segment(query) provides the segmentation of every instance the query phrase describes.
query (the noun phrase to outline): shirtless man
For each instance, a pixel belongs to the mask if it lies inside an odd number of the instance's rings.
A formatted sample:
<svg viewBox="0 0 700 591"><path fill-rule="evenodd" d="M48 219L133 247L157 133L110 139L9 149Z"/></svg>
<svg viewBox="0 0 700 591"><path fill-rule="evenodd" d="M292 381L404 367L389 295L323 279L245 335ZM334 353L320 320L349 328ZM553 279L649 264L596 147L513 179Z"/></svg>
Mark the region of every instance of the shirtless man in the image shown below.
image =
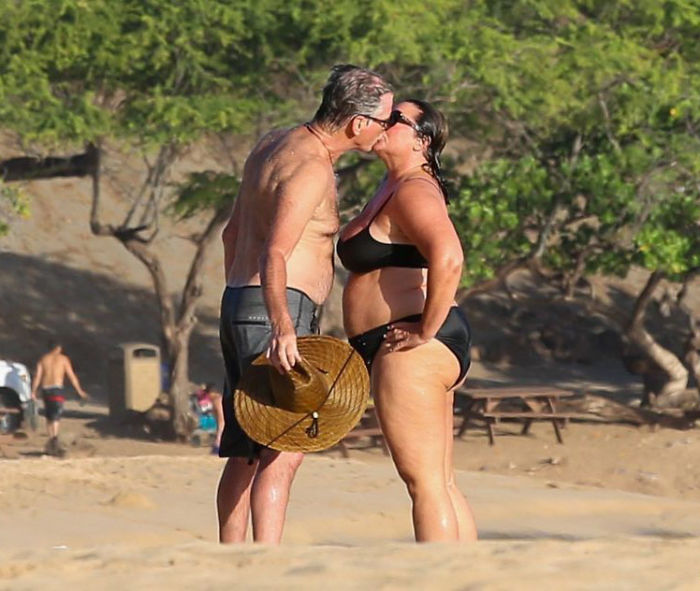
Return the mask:
<svg viewBox="0 0 700 591"><path fill-rule="evenodd" d="M74 371L69 357L62 353L62 345L55 341L49 341L49 351L41 357L37 364L35 377L32 390L32 399L37 400L37 392L40 388L43 399L49 439L47 446L47 452L57 454L61 452L58 440L59 426L65 400L64 390L63 386L66 375L82 400L90 398L82 388Z"/></svg>
<svg viewBox="0 0 700 591"><path fill-rule="evenodd" d="M229 458L221 476L217 496L220 542L245 542L249 516L252 520L254 542L280 543L291 483L303 457L302 453L278 452L250 440L239 426L233 413L232 394L243 370L264 350L280 373L290 370L299 358L296 336L318 332L317 312L330 290L333 278L333 237L339 226L333 165L340 155L350 150L369 151L389 124L393 97L390 87L377 74L354 66L335 66L324 89L322 103L311 122L286 130L271 131L258 142L246 161L240 190L229 222L223 233L227 285L222 300L220 333L227 377L223 401L225 424L218 455Z"/></svg>

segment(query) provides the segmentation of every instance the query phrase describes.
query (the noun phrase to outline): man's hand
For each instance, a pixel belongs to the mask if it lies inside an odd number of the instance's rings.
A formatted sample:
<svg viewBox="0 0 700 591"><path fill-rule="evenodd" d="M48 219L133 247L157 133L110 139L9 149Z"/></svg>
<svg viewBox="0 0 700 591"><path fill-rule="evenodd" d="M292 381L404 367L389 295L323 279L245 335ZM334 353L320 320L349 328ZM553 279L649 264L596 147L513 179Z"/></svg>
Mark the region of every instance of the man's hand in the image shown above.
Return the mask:
<svg viewBox="0 0 700 591"><path fill-rule="evenodd" d="M421 336L421 326L420 322L409 323L409 322L392 323L388 328L385 338L384 346L391 352L402 350L411 349L429 341L431 339Z"/></svg>
<svg viewBox="0 0 700 591"><path fill-rule="evenodd" d="M274 367L282 374L288 372L301 358L297 348L297 336L291 323L285 329L273 327L272 334L266 352L266 356Z"/></svg>
<svg viewBox="0 0 700 591"><path fill-rule="evenodd" d="M90 399L90 396L84 391L78 393L80 397L80 401L79 402L80 406L84 406L86 402Z"/></svg>

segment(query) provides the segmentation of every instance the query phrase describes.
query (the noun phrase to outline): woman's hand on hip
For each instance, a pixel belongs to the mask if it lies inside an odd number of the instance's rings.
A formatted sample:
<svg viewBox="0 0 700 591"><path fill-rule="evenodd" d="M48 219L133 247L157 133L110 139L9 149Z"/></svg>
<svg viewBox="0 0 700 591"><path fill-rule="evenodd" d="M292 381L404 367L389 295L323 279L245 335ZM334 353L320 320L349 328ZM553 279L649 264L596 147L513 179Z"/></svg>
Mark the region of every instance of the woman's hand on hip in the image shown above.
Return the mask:
<svg viewBox="0 0 700 591"><path fill-rule="evenodd" d="M384 345L390 352L411 349L427 342L431 339L421 335L421 322L400 322L389 325L384 341Z"/></svg>

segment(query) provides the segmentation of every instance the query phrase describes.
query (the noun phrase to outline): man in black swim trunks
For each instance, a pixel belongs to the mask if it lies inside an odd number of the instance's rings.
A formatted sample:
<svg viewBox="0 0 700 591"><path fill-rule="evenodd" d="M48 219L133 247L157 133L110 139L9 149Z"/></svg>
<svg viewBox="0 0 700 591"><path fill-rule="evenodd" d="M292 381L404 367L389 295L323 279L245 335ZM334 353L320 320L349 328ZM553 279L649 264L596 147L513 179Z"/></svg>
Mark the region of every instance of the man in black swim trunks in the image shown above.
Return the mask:
<svg viewBox="0 0 700 591"><path fill-rule="evenodd" d="M246 161L240 190L229 222L223 234L227 286L222 299L220 335L227 376L223 402L225 425L218 454L228 458L217 491L220 542L228 543L245 541L249 516L252 520L254 541L276 544L280 542L292 479L303 458L302 453L278 452L252 441L240 428L233 413L232 394L244 369L264 350L280 373L289 371L299 358L296 337L317 332L317 310L330 292L333 276L333 237L339 226L333 165L339 156L349 150L369 151L389 124L393 97L390 87L377 74L354 66L335 66L324 89L322 104L311 122L291 129L271 131L258 142Z"/></svg>
<svg viewBox="0 0 700 591"><path fill-rule="evenodd" d="M88 399L87 393L83 390L73 369L71 361L68 356L64 354L61 343L56 340L49 341L49 351L39 359L37 364L32 391L32 399L37 400L37 390L41 389L44 406L47 428L48 440L46 450L50 455L63 455L65 451L60 444L58 438L61 417L65 401L64 386L64 380L66 375L83 402Z"/></svg>

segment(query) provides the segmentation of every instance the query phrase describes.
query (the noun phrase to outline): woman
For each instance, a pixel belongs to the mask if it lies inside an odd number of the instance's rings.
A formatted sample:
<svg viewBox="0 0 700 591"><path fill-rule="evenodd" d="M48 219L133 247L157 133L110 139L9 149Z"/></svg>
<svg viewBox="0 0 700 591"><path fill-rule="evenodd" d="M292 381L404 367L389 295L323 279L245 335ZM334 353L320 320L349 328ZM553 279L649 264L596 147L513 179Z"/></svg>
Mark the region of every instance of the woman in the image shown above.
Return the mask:
<svg viewBox="0 0 700 591"><path fill-rule="evenodd" d="M338 254L344 266L351 272L343 296L344 321L346 333L367 364L378 417L393 459L411 497L416 541L475 540L477 531L469 505L455 484L453 462L453 392L464 380L469 364L470 329L465 317L454 301L463 261L460 242L446 210L447 192L440 174L439 157L448 135L444 115L424 101L410 100L399 104L389 120L391 124L373 148L389 170L376 194L358 217L351 221L343 231L338 244Z"/></svg>

